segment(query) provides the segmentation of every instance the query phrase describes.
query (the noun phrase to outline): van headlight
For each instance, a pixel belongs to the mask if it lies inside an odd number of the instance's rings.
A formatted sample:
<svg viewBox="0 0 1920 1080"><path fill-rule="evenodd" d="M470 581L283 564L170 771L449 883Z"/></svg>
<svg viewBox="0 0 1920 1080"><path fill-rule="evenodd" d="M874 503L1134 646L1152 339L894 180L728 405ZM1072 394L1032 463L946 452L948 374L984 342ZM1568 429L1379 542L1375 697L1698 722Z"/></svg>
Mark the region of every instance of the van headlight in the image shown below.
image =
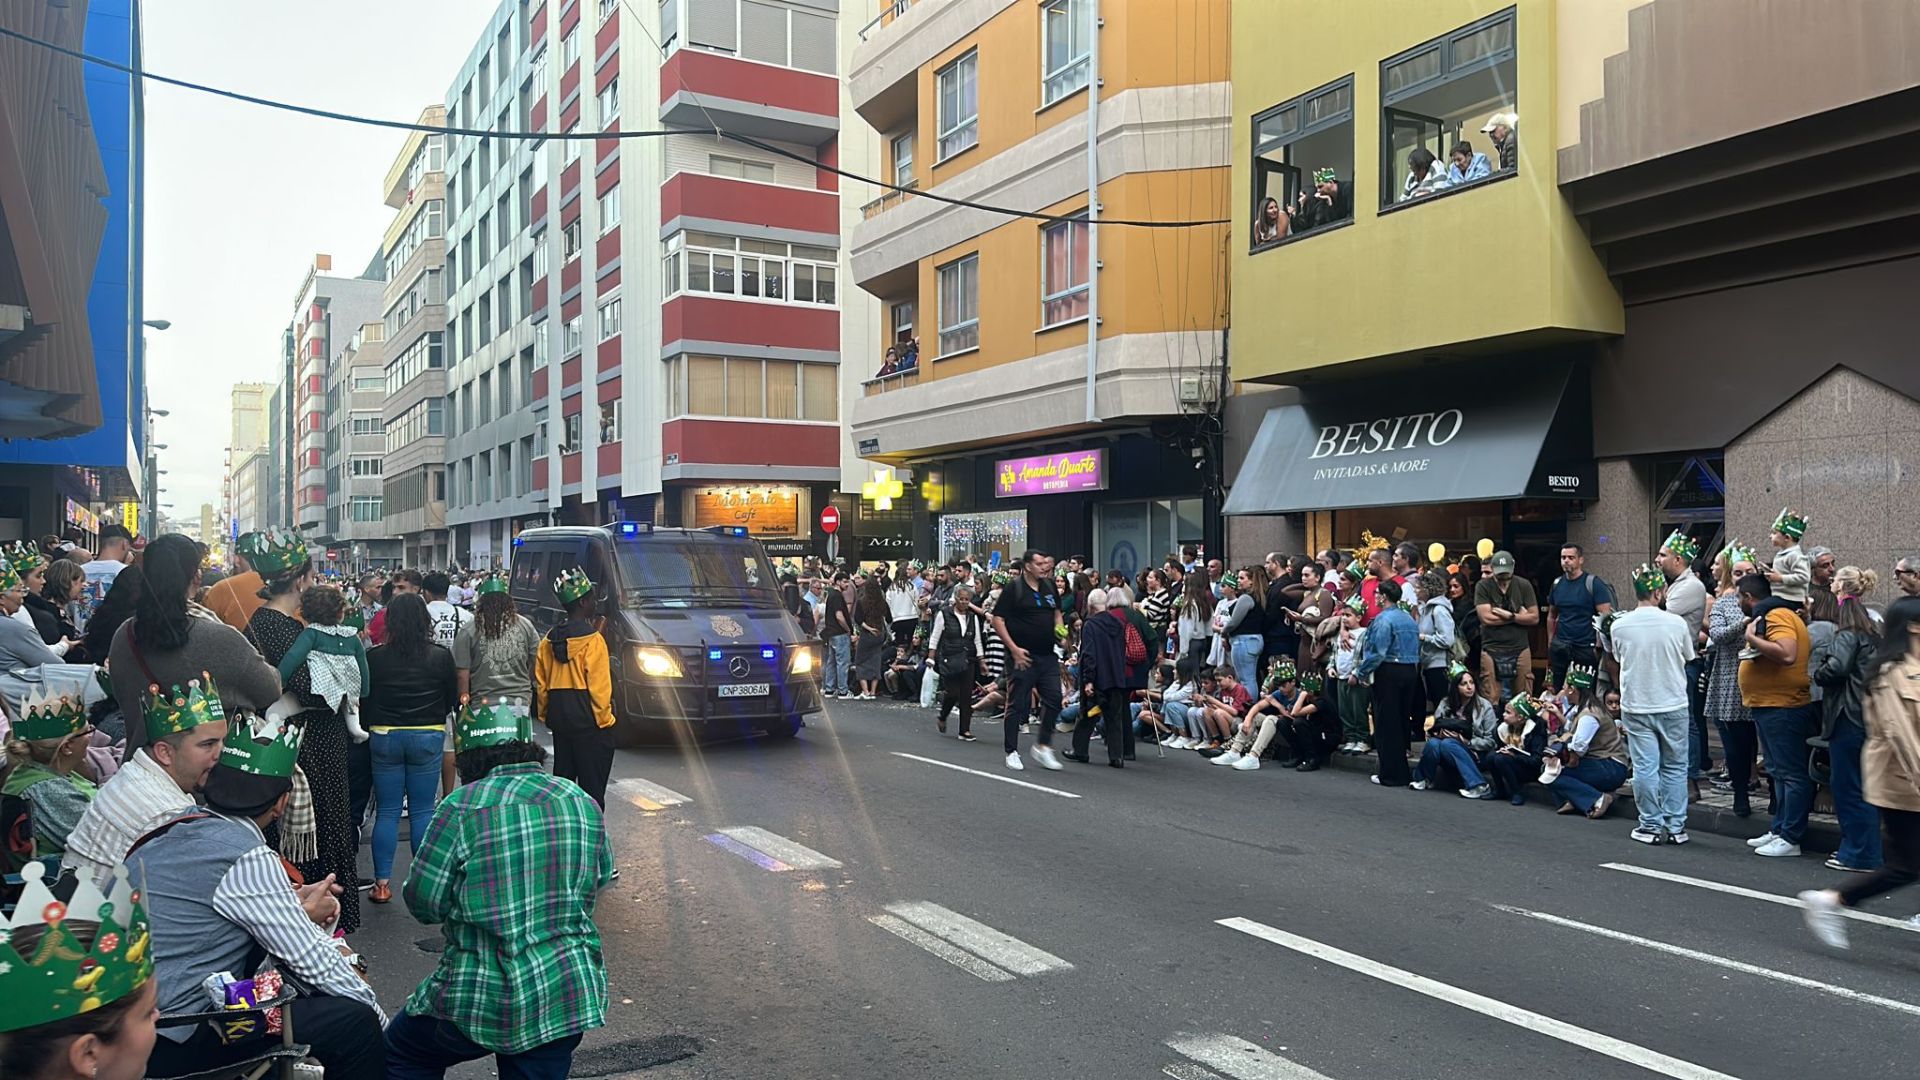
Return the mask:
<svg viewBox="0 0 1920 1080"><path fill-rule="evenodd" d="M668 650L652 647L640 647L635 650L635 661L642 674L657 678L677 678L682 676L682 669L676 656Z"/></svg>
<svg viewBox="0 0 1920 1080"><path fill-rule="evenodd" d="M815 672L818 667L818 661L811 647L802 646L796 648L790 662L789 673L795 675L803 675Z"/></svg>

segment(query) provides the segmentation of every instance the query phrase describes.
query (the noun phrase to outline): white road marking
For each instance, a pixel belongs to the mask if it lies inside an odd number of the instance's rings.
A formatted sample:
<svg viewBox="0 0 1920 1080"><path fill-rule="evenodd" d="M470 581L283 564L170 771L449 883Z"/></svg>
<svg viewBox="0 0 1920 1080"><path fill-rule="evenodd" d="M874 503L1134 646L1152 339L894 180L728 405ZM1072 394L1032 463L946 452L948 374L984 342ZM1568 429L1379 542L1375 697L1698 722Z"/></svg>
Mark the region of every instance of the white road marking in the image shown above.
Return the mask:
<svg viewBox="0 0 1920 1080"><path fill-rule="evenodd" d="M1580 931L1798 987L1814 990L1855 1002L1869 1004L1914 1015L1920 1015L1920 1006L1772 970L1743 962L1541 912L1500 904L1492 904L1496 909L1535 920Z"/></svg>
<svg viewBox="0 0 1920 1080"><path fill-rule="evenodd" d="M889 905L887 909L892 914L958 946L998 967L1018 974L1031 976L1054 970L1072 970L1072 964L977 921L930 902L905 902Z"/></svg>
<svg viewBox="0 0 1920 1080"><path fill-rule="evenodd" d="M1797 898L1765 892L1719 882L1660 871L1625 863L1602 863L1600 867L1650 878L1697 887L1727 894L1781 905L1798 909L1802 907ZM1842 908L1838 913L1844 917L1858 921L1913 932L1920 932L1920 923Z"/></svg>
<svg viewBox="0 0 1920 1080"><path fill-rule="evenodd" d="M685 795L643 779L631 778L614 781L611 786L630 802L642 810L657 811L669 806L687 804L692 801Z"/></svg>
<svg viewBox="0 0 1920 1080"><path fill-rule="evenodd" d="M1182 1062L1163 1067L1163 1074L1176 1080L1221 1080L1218 1074L1190 1062Z"/></svg>
<svg viewBox="0 0 1920 1080"><path fill-rule="evenodd" d="M806 870L840 868L842 863L819 852L761 828L749 826L718 829L718 832L740 843L758 850L792 868Z"/></svg>
<svg viewBox="0 0 1920 1080"><path fill-rule="evenodd" d="M1225 1034L1191 1035L1182 1034L1166 1041L1166 1045L1181 1054L1238 1080L1330 1080L1325 1075L1273 1053L1249 1041ZM1215 1075L1203 1069L1191 1075ZM1163 1071L1170 1076L1180 1076L1170 1068Z"/></svg>
<svg viewBox="0 0 1920 1080"><path fill-rule="evenodd" d="M897 751L891 753L896 756L945 768L1066 798L1075 799L1082 797L1078 794L1033 783L994 773L969 768L932 758Z"/></svg>
<svg viewBox="0 0 1920 1080"><path fill-rule="evenodd" d="M992 982L1012 981L1015 976L917 927L890 915L869 916L869 921L985 981Z"/></svg>
<svg viewBox="0 0 1920 1080"><path fill-rule="evenodd" d="M1502 1002L1251 920L1237 917L1217 920L1218 924L1367 976L1556 1039L1677 1080L1738 1080L1730 1075Z"/></svg>

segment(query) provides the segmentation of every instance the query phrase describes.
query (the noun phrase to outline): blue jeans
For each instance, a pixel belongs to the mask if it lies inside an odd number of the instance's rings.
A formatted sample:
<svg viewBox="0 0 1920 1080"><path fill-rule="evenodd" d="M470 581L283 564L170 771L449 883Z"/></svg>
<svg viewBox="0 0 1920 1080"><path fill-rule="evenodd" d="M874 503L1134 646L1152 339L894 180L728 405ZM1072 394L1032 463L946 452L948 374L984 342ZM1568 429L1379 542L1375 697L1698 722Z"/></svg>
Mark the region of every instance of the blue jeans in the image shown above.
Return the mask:
<svg viewBox="0 0 1920 1080"><path fill-rule="evenodd" d="M1467 746L1455 739L1428 738L1424 743L1420 760L1415 769L1416 778L1431 783L1436 777L1443 761L1452 765L1458 773L1465 788L1481 787L1486 781L1478 766L1473 753Z"/></svg>
<svg viewBox="0 0 1920 1080"><path fill-rule="evenodd" d="M442 773L444 734L439 728L373 733L370 737L377 811L371 846L375 881L390 880L398 836L398 827L403 801L408 809L410 850L415 851L435 807Z"/></svg>
<svg viewBox="0 0 1920 1080"><path fill-rule="evenodd" d="M848 672L851 661L851 636L842 634L825 639L825 669L824 694L845 694L848 690Z"/></svg>
<svg viewBox="0 0 1920 1080"><path fill-rule="evenodd" d="M419 1016L403 1010L394 1014L385 1031L388 1080L442 1080L448 1067L495 1053L469 1040L454 1023L430 1016ZM573 1054L583 1036L575 1034L517 1054L495 1054L499 1080L565 1080L570 1070Z"/></svg>
<svg viewBox="0 0 1920 1080"><path fill-rule="evenodd" d="M1877 869L1882 863L1880 815L1875 807L1865 801L1860 761L1865 739L1864 730L1857 723L1838 723L1830 741L1831 787L1842 837L1835 859L1851 867L1866 870Z"/></svg>
<svg viewBox="0 0 1920 1080"><path fill-rule="evenodd" d="M1258 679L1258 662L1264 647L1264 640L1260 635L1246 634L1233 636L1229 642L1231 663L1241 684L1247 688L1250 694L1256 694L1260 685Z"/></svg>
<svg viewBox="0 0 1920 1080"><path fill-rule="evenodd" d="M1686 782L1691 721L1689 710L1683 709L1660 713L1622 713L1633 770L1633 789L1641 827L1653 830L1683 831L1686 825L1688 797ZM1801 768L1805 769L1805 756L1803 752Z"/></svg>
<svg viewBox="0 0 1920 1080"><path fill-rule="evenodd" d="M1805 740L1818 733L1819 726L1815 716L1816 705L1790 707L1755 707L1751 711L1776 793L1771 831L1797 846L1804 836L1815 793L1815 785L1809 771L1809 748Z"/></svg>
<svg viewBox="0 0 1920 1080"><path fill-rule="evenodd" d="M1570 802L1584 814L1591 812L1601 795L1615 791L1627 780L1628 767L1614 760L1585 758L1576 765L1566 768L1547 786L1556 807L1563 802Z"/></svg>
<svg viewBox="0 0 1920 1080"><path fill-rule="evenodd" d="M1177 732L1183 731L1190 736L1199 736L1199 717L1186 702L1168 701L1163 704L1166 725Z"/></svg>
<svg viewBox="0 0 1920 1080"><path fill-rule="evenodd" d="M1705 659L1697 657L1685 666L1690 718L1688 748L1688 780L1699 780L1705 776L1705 769L1708 759L1708 741L1705 723L1704 696L1700 690L1700 676L1706 665Z"/></svg>

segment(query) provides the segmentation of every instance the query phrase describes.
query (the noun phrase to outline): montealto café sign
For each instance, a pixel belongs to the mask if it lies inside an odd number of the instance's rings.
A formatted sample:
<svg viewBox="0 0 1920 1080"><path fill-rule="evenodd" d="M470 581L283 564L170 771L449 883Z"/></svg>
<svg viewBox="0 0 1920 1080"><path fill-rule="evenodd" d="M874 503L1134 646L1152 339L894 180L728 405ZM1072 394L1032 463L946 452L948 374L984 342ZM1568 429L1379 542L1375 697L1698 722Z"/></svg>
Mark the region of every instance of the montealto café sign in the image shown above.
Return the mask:
<svg viewBox="0 0 1920 1080"><path fill-rule="evenodd" d="M997 461L995 467L995 495L1000 498L1106 489L1104 448L1050 455Z"/></svg>

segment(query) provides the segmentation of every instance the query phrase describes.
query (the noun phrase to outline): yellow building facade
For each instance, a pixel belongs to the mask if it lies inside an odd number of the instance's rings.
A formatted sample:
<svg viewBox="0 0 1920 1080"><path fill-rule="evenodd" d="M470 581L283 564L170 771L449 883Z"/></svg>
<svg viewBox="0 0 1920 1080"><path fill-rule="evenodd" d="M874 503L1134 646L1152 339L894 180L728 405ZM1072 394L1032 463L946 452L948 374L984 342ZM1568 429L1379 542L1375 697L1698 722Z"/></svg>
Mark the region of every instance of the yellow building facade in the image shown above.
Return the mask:
<svg viewBox="0 0 1920 1080"><path fill-rule="evenodd" d="M886 355L843 360L871 366L849 426L861 456L912 473L923 504L914 528L945 557L1030 546L1090 553L1095 563L1145 566L1184 543L1203 543L1219 497L1210 440L1223 391L1232 176L1229 0L924 0L901 7L886 3L848 65L849 123L866 124L881 136L884 178L908 191L872 190L850 243L854 283L880 300ZM1005 461L1096 452L1102 462L1098 486L1041 492L995 490ZM1125 221L1211 222L1187 228L1142 228ZM1090 214L1090 167L1097 161L1098 208ZM1029 211L1042 217L999 213L982 206ZM926 194L978 203L952 206Z"/></svg>

